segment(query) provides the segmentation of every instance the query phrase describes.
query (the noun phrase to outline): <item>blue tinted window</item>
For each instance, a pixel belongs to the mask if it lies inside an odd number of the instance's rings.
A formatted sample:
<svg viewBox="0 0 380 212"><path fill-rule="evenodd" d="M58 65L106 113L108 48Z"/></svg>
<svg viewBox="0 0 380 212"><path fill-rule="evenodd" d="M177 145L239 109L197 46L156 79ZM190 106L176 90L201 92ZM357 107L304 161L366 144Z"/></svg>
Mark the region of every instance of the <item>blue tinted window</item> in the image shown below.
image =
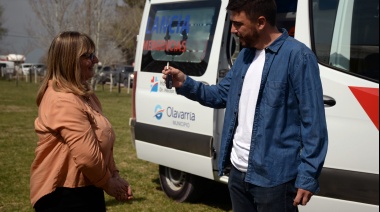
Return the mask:
<svg viewBox="0 0 380 212"><path fill-rule="evenodd" d="M205 1L200 1L196 3L181 3L152 5L149 15L144 43L142 62L142 71L160 73L168 61L171 66L181 69L189 75L194 76L200 76L204 74L207 68L210 52L220 8L220 1L209 0Z"/></svg>

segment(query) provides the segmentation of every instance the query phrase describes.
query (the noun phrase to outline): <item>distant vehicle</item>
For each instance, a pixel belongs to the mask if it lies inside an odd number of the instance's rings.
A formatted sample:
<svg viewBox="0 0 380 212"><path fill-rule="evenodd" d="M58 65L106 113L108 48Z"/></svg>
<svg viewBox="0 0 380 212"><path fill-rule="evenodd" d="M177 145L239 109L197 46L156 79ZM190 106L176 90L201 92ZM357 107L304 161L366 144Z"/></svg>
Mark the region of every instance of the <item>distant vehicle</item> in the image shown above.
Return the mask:
<svg viewBox="0 0 380 212"><path fill-rule="evenodd" d="M102 67L101 67L98 75L98 79L97 80L99 84L103 84L110 83L111 79L110 77L112 72L113 73L114 72L111 66L104 66ZM114 77L115 76L111 77L114 78Z"/></svg>
<svg viewBox="0 0 380 212"><path fill-rule="evenodd" d="M14 62L12 61L0 61L1 75L2 76L7 73L8 74L13 73L11 74L15 73L15 69Z"/></svg>
<svg viewBox="0 0 380 212"><path fill-rule="evenodd" d="M98 79L98 83L101 84L111 83L111 73L112 75L112 80L113 86L115 86L119 83L123 84L126 88L128 85L128 79L129 81L129 86L132 87L133 83L133 72L134 70L133 66L129 65L119 65L114 68L111 66L107 66L101 67L99 72Z"/></svg>
<svg viewBox="0 0 380 212"><path fill-rule="evenodd" d="M30 70L33 64L31 63L22 63L21 66L22 71L23 75L28 75L30 74Z"/></svg>
<svg viewBox="0 0 380 212"><path fill-rule="evenodd" d="M32 70L37 71L37 74L40 76L44 76L46 73L46 66L44 64L36 63L38 64L33 64L32 66Z"/></svg>
<svg viewBox="0 0 380 212"><path fill-rule="evenodd" d="M44 64L40 63L22 63L21 65L22 73L25 75L34 74L36 70L37 72L37 74L41 76L45 75L46 66Z"/></svg>
<svg viewBox="0 0 380 212"><path fill-rule="evenodd" d="M122 83L126 88L128 85L128 80L129 82L129 87L132 88L133 84L133 80L134 76L133 71L134 73L134 67L130 65L121 65L123 66L118 66L116 69L115 78L115 82L118 83Z"/></svg>

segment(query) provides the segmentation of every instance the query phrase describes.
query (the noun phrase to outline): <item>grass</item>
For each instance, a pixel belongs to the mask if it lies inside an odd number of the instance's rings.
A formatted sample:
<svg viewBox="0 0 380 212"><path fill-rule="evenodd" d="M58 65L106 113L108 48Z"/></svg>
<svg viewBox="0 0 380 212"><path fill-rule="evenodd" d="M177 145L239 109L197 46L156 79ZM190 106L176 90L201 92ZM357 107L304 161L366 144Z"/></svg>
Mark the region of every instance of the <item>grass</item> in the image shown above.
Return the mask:
<svg viewBox="0 0 380 212"><path fill-rule="evenodd" d="M122 88L120 94L115 87L111 93L107 84L104 89L98 87L96 93L102 104L104 112L112 124L116 134L116 141L114 149L115 161L120 171L120 175L126 178L132 186L134 197L133 201L126 203L118 202L106 194L107 211L168 211L208 211L212 212L225 211L232 211L227 189L225 185L212 183L211 192L208 191L206 197L195 203L178 203L168 198L161 189L158 176L158 165L138 159L131 142L129 119L131 115L131 93L127 93L127 88ZM38 87L36 83L28 83L21 80L17 83L14 79L10 81L0 78L0 184L0 212L7 211L33 211L29 199L29 186L30 166L34 157L34 151L37 141L37 137L34 131L34 121L37 115L37 107L35 103L35 98Z"/></svg>

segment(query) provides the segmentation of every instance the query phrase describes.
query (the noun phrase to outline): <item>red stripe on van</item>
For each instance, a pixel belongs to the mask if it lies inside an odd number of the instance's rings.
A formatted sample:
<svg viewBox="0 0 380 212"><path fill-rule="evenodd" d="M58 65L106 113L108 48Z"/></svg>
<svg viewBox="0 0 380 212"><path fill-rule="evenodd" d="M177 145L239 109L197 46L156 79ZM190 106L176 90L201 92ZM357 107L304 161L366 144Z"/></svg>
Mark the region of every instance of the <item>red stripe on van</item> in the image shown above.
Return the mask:
<svg viewBox="0 0 380 212"><path fill-rule="evenodd" d="M351 91L354 95L374 124L377 128L379 131L379 88L375 88L357 87L349 86L349 87Z"/></svg>

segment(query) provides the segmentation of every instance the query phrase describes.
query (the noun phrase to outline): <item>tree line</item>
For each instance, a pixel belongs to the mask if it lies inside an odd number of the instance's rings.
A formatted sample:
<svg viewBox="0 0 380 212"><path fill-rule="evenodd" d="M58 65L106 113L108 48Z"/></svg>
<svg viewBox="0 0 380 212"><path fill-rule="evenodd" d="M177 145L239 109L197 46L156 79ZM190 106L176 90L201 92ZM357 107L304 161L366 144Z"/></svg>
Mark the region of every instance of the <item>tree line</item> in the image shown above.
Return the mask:
<svg viewBox="0 0 380 212"><path fill-rule="evenodd" d="M28 0L31 9L38 19L33 21L40 26L35 26L35 24L28 24L27 29L28 35L34 38L33 47L42 49L46 52L53 38L61 32L68 30L79 31L87 34L92 37L97 47L96 54L103 65L109 65L121 63L128 64L132 64L134 60L136 45L136 37L139 31L142 14L145 1L141 0L125 0L121 1L115 0L79 0L75 1L69 0ZM6 29L2 27L1 17L3 10L0 4L0 38L6 34ZM46 62L46 54L39 62Z"/></svg>
<svg viewBox="0 0 380 212"><path fill-rule="evenodd" d="M7 33L7 28L6 30L3 26L2 18L3 12L3 8L0 4L0 40L1 40L3 36Z"/></svg>

